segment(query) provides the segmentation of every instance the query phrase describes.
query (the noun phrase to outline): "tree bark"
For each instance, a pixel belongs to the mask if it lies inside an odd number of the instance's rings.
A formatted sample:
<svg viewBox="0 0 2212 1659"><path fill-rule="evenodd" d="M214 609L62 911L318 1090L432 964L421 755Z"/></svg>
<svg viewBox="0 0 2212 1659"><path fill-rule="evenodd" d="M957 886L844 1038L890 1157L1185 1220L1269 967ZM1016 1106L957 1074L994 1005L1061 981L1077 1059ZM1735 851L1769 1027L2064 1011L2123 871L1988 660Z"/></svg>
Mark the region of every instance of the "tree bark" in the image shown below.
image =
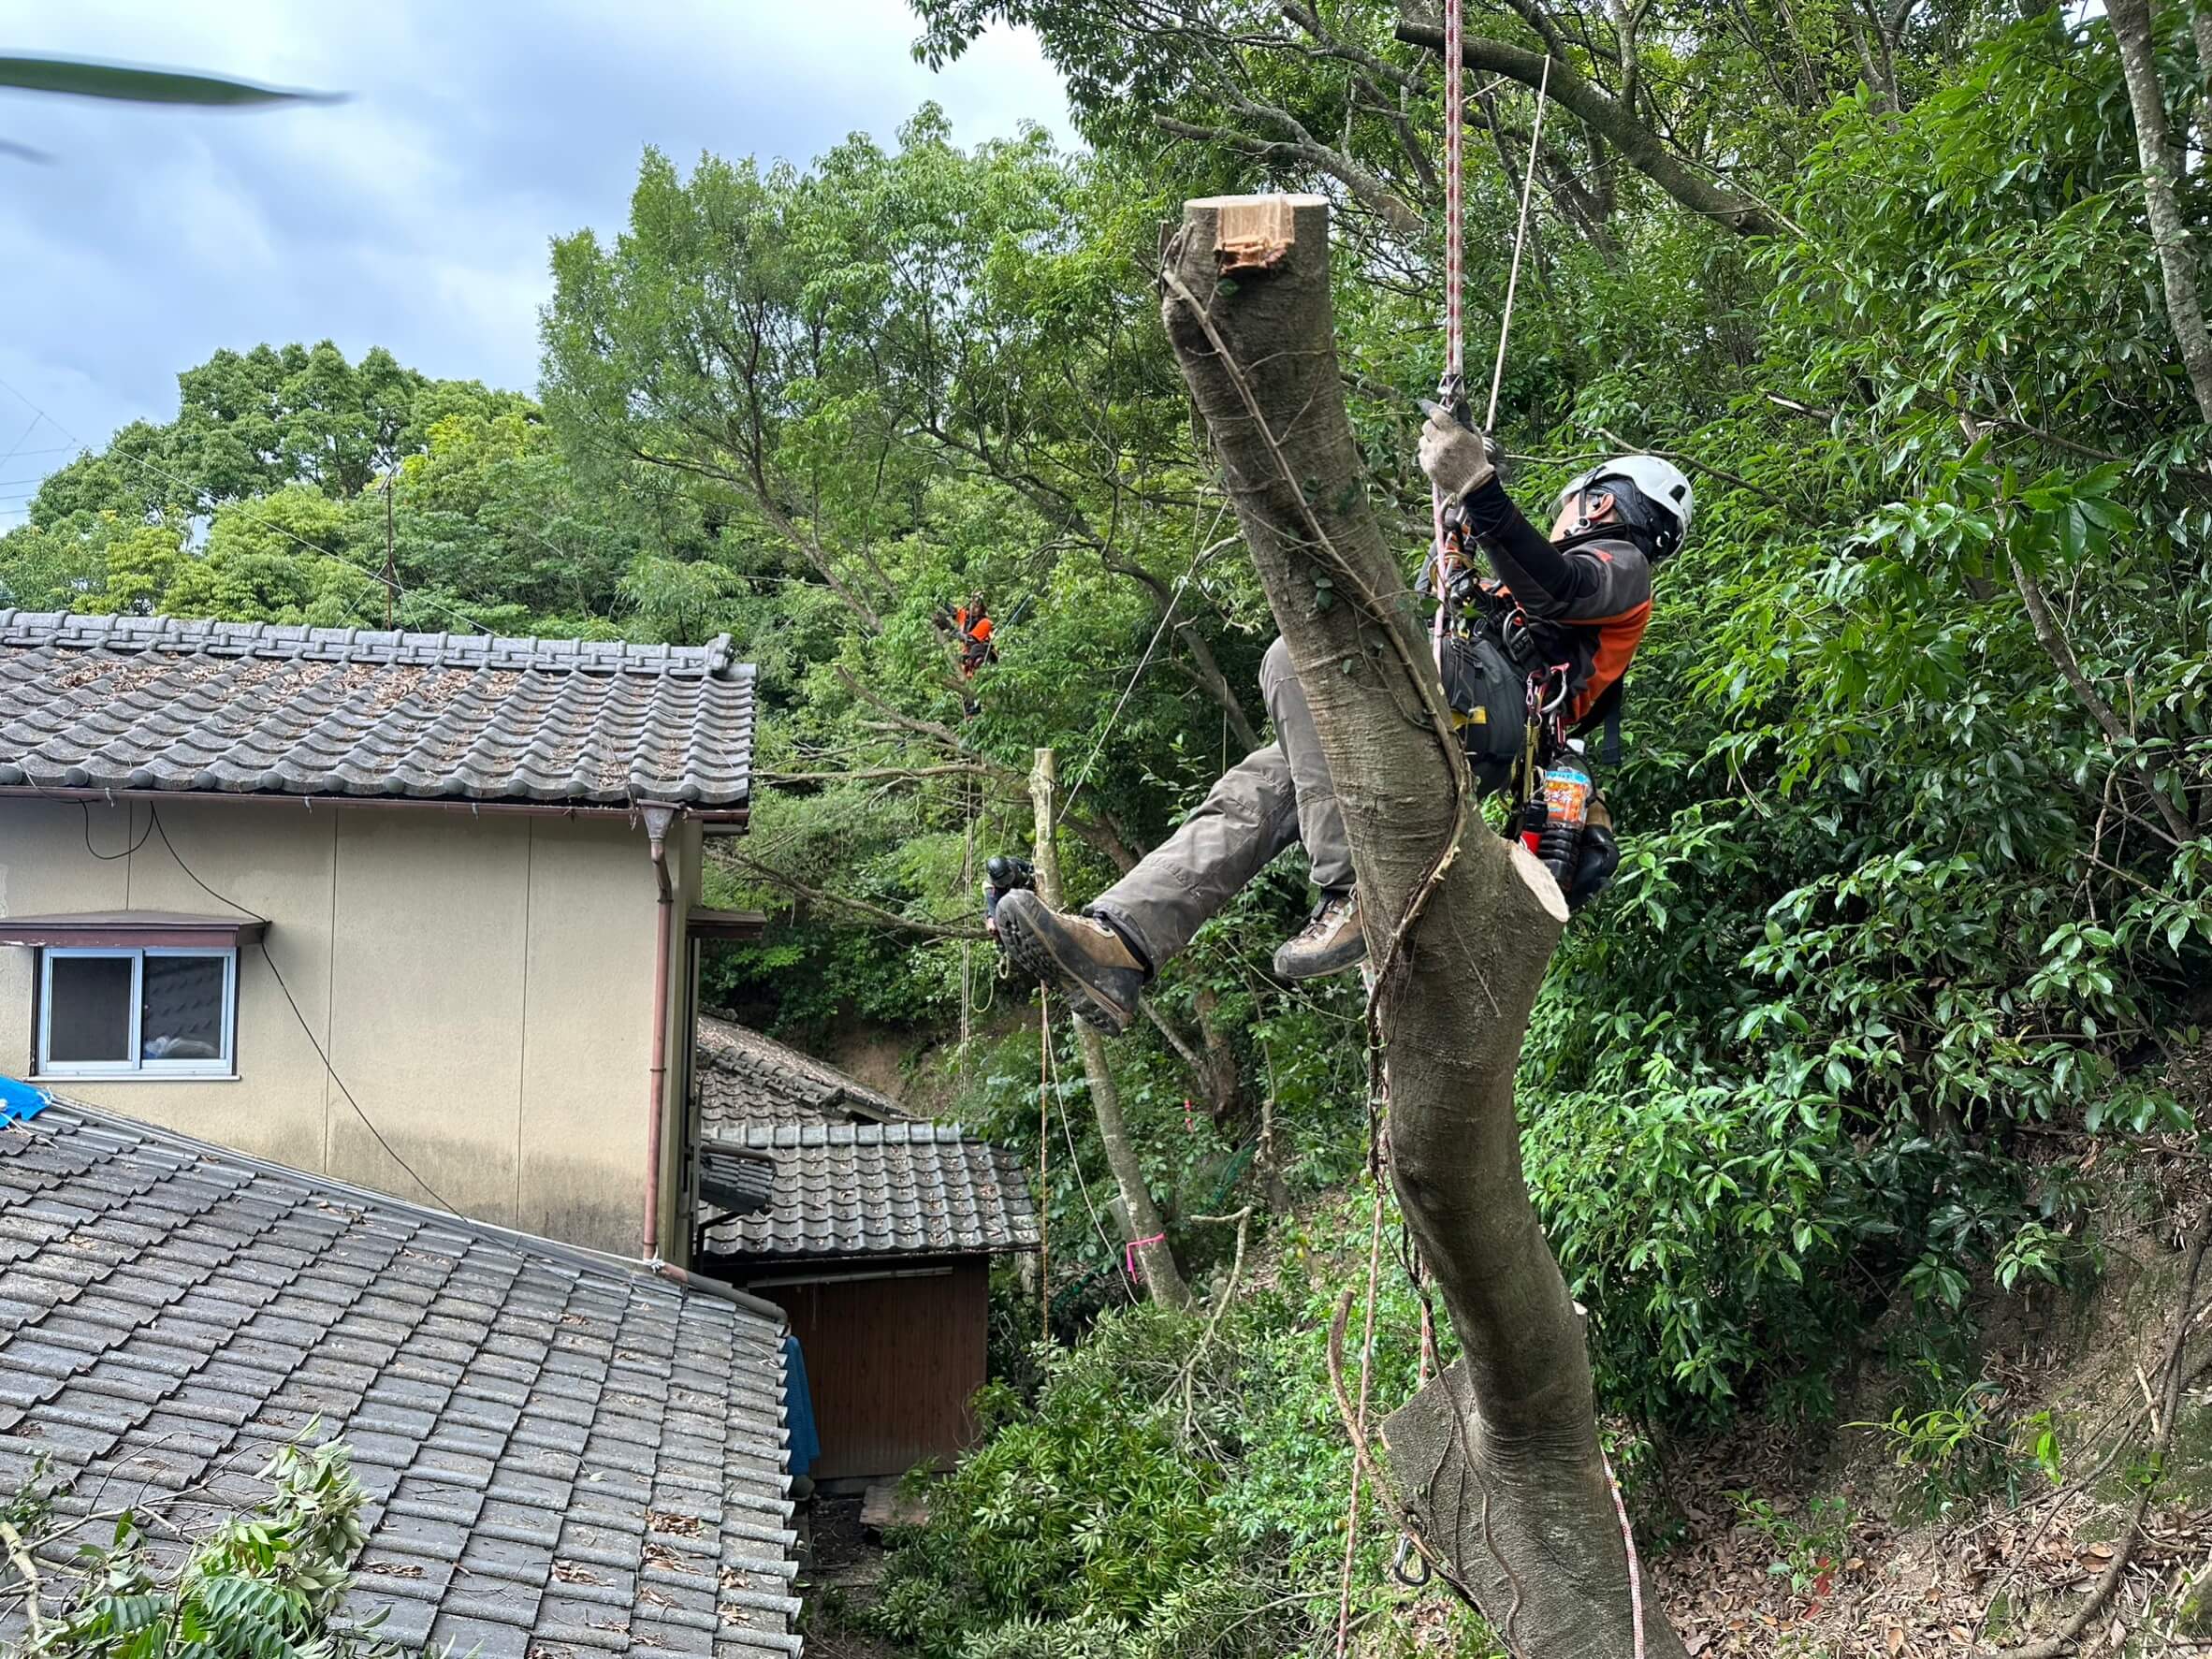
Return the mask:
<svg viewBox="0 0 2212 1659"><path fill-rule="evenodd" d="M2190 240L2175 192L2176 160L2167 127L2162 91L2156 63L2150 0L2109 0L2106 9L2117 46L2137 137L2147 220L2158 254L2169 319L2202 420L2212 424L2212 333L2208 333L2194 277Z"/></svg>
<svg viewBox="0 0 2212 1659"><path fill-rule="evenodd" d="M1466 1356L1415 1400L1391 1444L1405 1497L1426 1537L1522 1659L1628 1654L1636 1647L1626 1551L1596 1443L1593 1384L1580 1324L1522 1180L1513 1086L1528 1015L1565 916L1557 887L1529 854L1482 827L1426 642L1365 494L1357 447L1342 404L1329 291L1327 203L1311 196L1191 201L1163 259L1163 319L1208 430L1278 626L1307 693L1346 822L1375 975L1369 1026L1389 1060L1389 1130L1399 1201ZM1669 1659L1682 1651L1652 1596L1643 1610L1646 1652Z"/></svg>
<svg viewBox="0 0 2212 1659"><path fill-rule="evenodd" d="M1125 1243L1152 1298L1178 1308L1187 1308L1193 1300L1167 1241L1164 1220L1146 1186L1137 1154L1123 1119L1099 1032L1070 1014L1083 1059L1098 1131L1120 1196L1128 1229ZM1065 907L1065 896L1055 842L1054 803L1057 769L1053 749L1038 749L1029 785L1035 814L1034 874L1038 895L1056 910Z"/></svg>
<svg viewBox="0 0 2212 1659"><path fill-rule="evenodd" d="M1564 58L1550 58L1549 95L1609 143L1632 165L1684 207L1742 235L1775 235L1781 227L1771 211L1747 196L1709 181L1673 153L1664 138L1631 110L1583 76ZM1546 54L1468 35L1463 39L1463 62L1479 72L1503 75L1535 91L1545 85ZM1395 31L1399 40L1442 53L1445 36L1440 22L1404 15Z"/></svg>

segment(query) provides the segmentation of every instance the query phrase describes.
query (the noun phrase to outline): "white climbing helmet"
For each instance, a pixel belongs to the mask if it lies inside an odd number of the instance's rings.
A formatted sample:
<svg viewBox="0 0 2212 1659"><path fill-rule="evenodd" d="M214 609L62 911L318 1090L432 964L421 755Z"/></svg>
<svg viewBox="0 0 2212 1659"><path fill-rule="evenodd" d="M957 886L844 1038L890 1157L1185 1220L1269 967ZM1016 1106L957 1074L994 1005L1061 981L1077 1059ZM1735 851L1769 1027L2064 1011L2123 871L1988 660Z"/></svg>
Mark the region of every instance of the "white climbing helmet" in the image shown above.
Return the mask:
<svg viewBox="0 0 2212 1659"><path fill-rule="evenodd" d="M1686 474L1666 459L1647 453L1619 456L1578 476L1560 492L1559 502L1562 509L1590 488L1616 479L1631 486L1637 501L1617 494L1617 505L1623 521L1651 537L1655 557L1664 559L1679 549L1691 526L1695 494Z"/></svg>

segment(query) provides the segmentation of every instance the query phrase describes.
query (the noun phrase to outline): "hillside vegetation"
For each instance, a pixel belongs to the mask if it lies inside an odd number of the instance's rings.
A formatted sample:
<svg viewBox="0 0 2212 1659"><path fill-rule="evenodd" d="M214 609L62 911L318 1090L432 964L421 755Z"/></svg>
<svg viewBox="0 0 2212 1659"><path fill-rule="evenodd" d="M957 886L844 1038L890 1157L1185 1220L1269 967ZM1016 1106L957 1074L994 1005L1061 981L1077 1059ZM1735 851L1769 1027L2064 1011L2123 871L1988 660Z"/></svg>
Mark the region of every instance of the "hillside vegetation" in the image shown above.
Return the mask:
<svg viewBox="0 0 2212 1659"><path fill-rule="evenodd" d="M1835 1514L1699 1510L1687 1467L1778 1424L1799 1449L1842 1448L1870 1413L1935 1509L2083 1488L2117 1532L2132 1491L2165 1475L2140 1424L2047 1417L1991 1339L2088 1294L2119 1254L2171 1299L2204 1201L2189 1072L2212 953L2212 873L2200 832L2212 793L2212 361L2199 311L2212 35L2182 7L2084 19L1941 1L1584 7L1518 0L1473 22L1468 283L1471 376L1487 382L1533 131L1529 65L1557 60L1496 426L1532 512L1578 468L1628 446L1674 456L1697 486L1695 533L1664 572L1610 794L1627 854L1616 890L1567 933L1538 1006L1521 1073L1528 1180L1591 1336L1610 1440L1653 1553L1700 1535L1768 1538L1800 1611L1855 1546ZM886 1035L912 1055L912 1094L1039 1159L1039 1020L979 939L981 861L1027 844L1031 752L1058 751L1070 886L1086 897L1155 841L1264 730L1256 672L1274 630L1158 324L1158 232L1186 196L1280 184L1334 197L1339 345L1357 431L1411 577L1429 532L1413 439L1441 363L1437 61L1380 0L1275 7L919 0L925 50L947 56L997 17L1030 22L1067 78L1087 149L1028 137L963 149L927 107L887 146L858 137L810 161L645 155L628 224L558 240L541 384L527 397L305 344L223 353L181 375L181 411L55 473L0 549L0 605L694 641L727 632L762 670L761 798L718 896L775 912L769 936L714 963L712 999L824 1050ZM1357 982L1288 991L1265 968L1307 903L1294 854L1208 928L1153 990L1158 1016L1111 1049L1122 1105L1183 1268L1211 1297L1193 1317L1133 1305L1080 1061L1063 1030L1049 1117L1050 1353L1031 1288L1002 1286L991 1439L948 1487L873 1617L926 1654L1274 1652L1335 1643L1348 1465L1319 1350L1337 1291L1366 1277L1364 1057ZM1368 1517L1351 1597L1363 1646L1490 1638L1390 1585L1390 1526ZM1385 1260L1375 1391L1393 1404L1413 1388L1418 1303ZM997 660L968 683L931 616L981 589L999 619ZM2120 1342L2151 1371L2176 1310L2147 1291ZM1986 1581L2000 1637L2052 1612ZM1908 1633L1914 1652L1964 1651L1948 1607Z"/></svg>

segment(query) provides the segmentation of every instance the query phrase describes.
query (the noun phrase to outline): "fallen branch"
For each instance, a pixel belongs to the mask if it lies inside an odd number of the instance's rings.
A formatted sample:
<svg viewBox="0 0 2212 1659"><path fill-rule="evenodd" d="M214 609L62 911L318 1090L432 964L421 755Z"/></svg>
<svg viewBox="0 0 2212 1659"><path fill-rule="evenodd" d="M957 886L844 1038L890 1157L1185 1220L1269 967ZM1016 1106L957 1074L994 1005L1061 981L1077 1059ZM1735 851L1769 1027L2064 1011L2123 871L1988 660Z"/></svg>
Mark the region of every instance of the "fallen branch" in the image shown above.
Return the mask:
<svg viewBox="0 0 2212 1659"><path fill-rule="evenodd" d="M35 1648L43 1638L43 1623L40 1611L40 1578L30 1551L14 1527L7 1522L0 1522L0 1547L23 1581L26 1597L25 1611L32 1644Z"/></svg>

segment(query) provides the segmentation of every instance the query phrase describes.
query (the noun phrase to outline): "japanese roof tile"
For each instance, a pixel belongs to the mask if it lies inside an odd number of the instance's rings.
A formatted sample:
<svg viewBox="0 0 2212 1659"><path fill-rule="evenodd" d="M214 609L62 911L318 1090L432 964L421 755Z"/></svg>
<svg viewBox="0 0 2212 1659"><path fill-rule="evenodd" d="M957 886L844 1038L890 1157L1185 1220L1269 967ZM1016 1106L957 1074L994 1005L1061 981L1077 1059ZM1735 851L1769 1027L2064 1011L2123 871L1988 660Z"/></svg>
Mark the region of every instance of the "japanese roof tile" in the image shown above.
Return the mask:
<svg viewBox="0 0 2212 1659"><path fill-rule="evenodd" d="M753 716L753 669L733 661L727 635L700 648L296 627L0 610L0 785L620 806L644 800L727 808L748 801Z"/></svg>
<svg viewBox="0 0 2212 1659"><path fill-rule="evenodd" d="M266 1495L252 1473L268 1452L308 1431L346 1439L371 1503L346 1614L354 1623L388 1608L382 1634L410 1651L452 1640L493 1655L796 1653L792 1545L781 1402L781 1327L743 1305L675 1287L635 1266L379 1199L60 1101L31 1123L0 1128L0 1494L13 1489L40 1453L91 1489L210 1516ZM306 630L253 638L201 633L237 661L285 661ZM640 1570L647 1539L678 1548L662 1581ZM649 1530L672 1516L697 1529L677 1538ZM0 1649L22 1634L0 1610ZM84 1503L65 1499L57 1514L88 1515ZM0 704L7 695L7 652L0 649ZM503 642L526 659L533 642Z"/></svg>
<svg viewBox="0 0 2212 1659"><path fill-rule="evenodd" d="M924 1123L851 1124L754 1122L706 1128L706 1141L776 1160L770 1204L757 1213L718 1221L707 1232L709 1251L735 1258L814 1259L995 1252L1036 1247L1039 1223L1023 1170L1004 1149L968 1137L959 1127ZM702 1220L713 1220L716 1213L703 1209Z"/></svg>

